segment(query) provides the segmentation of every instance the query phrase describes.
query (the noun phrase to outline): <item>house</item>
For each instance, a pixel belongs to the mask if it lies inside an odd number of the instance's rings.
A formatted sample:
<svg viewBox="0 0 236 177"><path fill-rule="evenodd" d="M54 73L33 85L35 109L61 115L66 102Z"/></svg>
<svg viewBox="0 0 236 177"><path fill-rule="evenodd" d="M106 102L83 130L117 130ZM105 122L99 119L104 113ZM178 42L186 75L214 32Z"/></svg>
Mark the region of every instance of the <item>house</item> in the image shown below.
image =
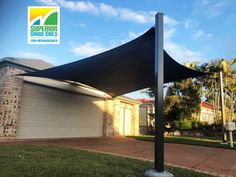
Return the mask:
<svg viewBox="0 0 236 177"><path fill-rule="evenodd" d="M202 122L208 122L206 123L211 124L215 123L215 118L214 109L213 105L207 102L201 102L201 107L199 115L199 121Z"/></svg>
<svg viewBox="0 0 236 177"><path fill-rule="evenodd" d="M17 139L52 138L87 137L92 137L126 135L139 135L139 108L140 102L127 97L121 96L113 98L103 92L82 84L68 81L59 81L47 78L29 77L18 76L18 74L40 70L52 67L54 66L42 60L33 60L9 57L0 59L0 140Z"/></svg>
<svg viewBox="0 0 236 177"><path fill-rule="evenodd" d="M153 128L154 126L154 121L153 116L155 113L154 105L154 101L155 100L142 98L143 99L135 99L138 101L142 103L139 107L139 130L140 134L148 134L148 131L150 131L148 128L151 124ZM207 102L201 102L200 108L200 112L197 114L192 115L196 117L198 121L203 122L208 122L206 123L211 124L215 123L215 118L214 109L213 105Z"/></svg>

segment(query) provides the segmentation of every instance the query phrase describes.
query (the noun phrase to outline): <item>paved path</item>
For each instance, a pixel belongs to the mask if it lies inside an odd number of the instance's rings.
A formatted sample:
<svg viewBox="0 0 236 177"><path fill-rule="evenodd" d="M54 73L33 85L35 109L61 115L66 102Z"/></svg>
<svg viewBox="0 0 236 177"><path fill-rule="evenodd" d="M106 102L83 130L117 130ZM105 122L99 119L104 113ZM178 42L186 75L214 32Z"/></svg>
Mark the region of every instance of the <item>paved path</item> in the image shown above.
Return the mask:
<svg viewBox="0 0 236 177"><path fill-rule="evenodd" d="M177 165L209 172L217 174L222 174L236 177L236 150L213 148L198 146L185 145L177 144L169 144L165 143L165 162ZM11 144L48 144L53 145L70 147L95 151L105 152L138 158L153 160L154 143L132 139L130 138L117 137L115 138L83 138L71 139L49 140L26 141L8 142ZM4 143L0 143L0 145Z"/></svg>

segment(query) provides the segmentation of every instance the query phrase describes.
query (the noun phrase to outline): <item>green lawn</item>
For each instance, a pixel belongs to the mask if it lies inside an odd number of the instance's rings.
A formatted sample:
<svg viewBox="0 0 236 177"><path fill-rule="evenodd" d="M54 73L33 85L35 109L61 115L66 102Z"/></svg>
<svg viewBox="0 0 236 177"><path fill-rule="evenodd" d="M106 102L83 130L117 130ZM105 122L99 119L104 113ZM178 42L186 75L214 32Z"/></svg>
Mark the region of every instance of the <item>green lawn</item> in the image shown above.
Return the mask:
<svg viewBox="0 0 236 177"><path fill-rule="evenodd" d="M220 139L218 139L210 137L192 137L174 136L168 136L164 138L166 144L167 143L185 144L191 145L204 146L208 147L225 148L227 149L230 148L229 144L219 144L223 141ZM128 137L134 138L139 140L150 141L154 141L154 136L146 135L142 135L144 136L130 136ZM236 149L236 142L234 142L234 149Z"/></svg>
<svg viewBox="0 0 236 177"><path fill-rule="evenodd" d="M139 177L143 176L144 171L153 166L151 162L137 160L115 156L89 152L74 149L40 145L0 145L0 176L3 177ZM165 168L173 173L177 177L210 177L210 175L206 175L183 169L168 167Z"/></svg>

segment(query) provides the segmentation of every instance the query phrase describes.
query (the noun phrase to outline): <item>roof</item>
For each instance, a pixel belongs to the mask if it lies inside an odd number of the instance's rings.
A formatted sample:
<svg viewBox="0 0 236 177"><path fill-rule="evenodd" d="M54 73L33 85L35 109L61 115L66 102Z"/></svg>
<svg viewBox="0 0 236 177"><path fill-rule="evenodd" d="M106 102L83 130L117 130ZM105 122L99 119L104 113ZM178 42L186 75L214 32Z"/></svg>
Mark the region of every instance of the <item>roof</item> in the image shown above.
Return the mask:
<svg viewBox="0 0 236 177"><path fill-rule="evenodd" d="M1 59L0 60L0 64L6 63L6 62L22 66L22 67L26 67L38 70L47 69L53 67L54 65L43 60L37 59L28 59L12 57L5 57Z"/></svg>
<svg viewBox="0 0 236 177"><path fill-rule="evenodd" d="M139 99L135 99L138 101L142 103L154 103L154 100L153 99L141 98Z"/></svg>
<svg viewBox="0 0 236 177"><path fill-rule="evenodd" d="M40 71L23 74L27 76L44 77L59 80L66 80L75 81L90 86L107 93L113 97L134 91L154 86L155 81L154 72L154 68L155 28L153 27L141 36L132 41L113 49L88 58L63 65ZM190 69L181 65L178 63L164 51L164 82L166 83L179 80L186 78L195 77L205 75L205 73Z"/></svg>
<svg viewBox="0 0 236 177"><path fill-rule="evenodd" d="M204 107L209 109L213 109L214 108L213 104L206 102L201 102L201 107Z"/></svg>

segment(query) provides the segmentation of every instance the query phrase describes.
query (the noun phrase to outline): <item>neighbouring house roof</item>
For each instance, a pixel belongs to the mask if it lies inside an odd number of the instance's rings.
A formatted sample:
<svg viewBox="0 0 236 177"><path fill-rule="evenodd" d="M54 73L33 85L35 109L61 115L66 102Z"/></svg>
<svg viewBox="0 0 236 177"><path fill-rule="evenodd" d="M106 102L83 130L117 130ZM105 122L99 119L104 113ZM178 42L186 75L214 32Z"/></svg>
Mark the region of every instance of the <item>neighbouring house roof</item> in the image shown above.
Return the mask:
<svg viewBox="0 0 236 177"><path fill-rule="evenodd" d="M138 101L142 103L154 103L154 100L153 99L141 98L139 99L135 99Z"/></svg>
<svg viewBox="0 0 236 177"><path fill-rule="evenodd" d="M1 59L0 60L0 65L9 64L11 64L28 69L39 70L47 69L53 67L54 67L54 65L43 60L37 59L28 59L12 57L5 57Z"/></svg>
<svg viewBox="0 0 236 177"><path fill-rule="evenodd" d="M209 109L213 109L214 107L211 103L205 102L201 102L201 107L208 108Z"/></svg>
<svg viewBox="0 0 236 177"><path fill-rule="evenodd" d="M113 49L87 58L63 65L43 70L24 74L27 76L44 77L59 80L67 80L74 81L85 84L107 93L113 97L134 91L154 86L155 81L154 74L155 33L154 26L141 36L132 41ZM201 76L206 74L183 66L178 63L164 51L164 82L167 83L187 78Z"/></svg>

